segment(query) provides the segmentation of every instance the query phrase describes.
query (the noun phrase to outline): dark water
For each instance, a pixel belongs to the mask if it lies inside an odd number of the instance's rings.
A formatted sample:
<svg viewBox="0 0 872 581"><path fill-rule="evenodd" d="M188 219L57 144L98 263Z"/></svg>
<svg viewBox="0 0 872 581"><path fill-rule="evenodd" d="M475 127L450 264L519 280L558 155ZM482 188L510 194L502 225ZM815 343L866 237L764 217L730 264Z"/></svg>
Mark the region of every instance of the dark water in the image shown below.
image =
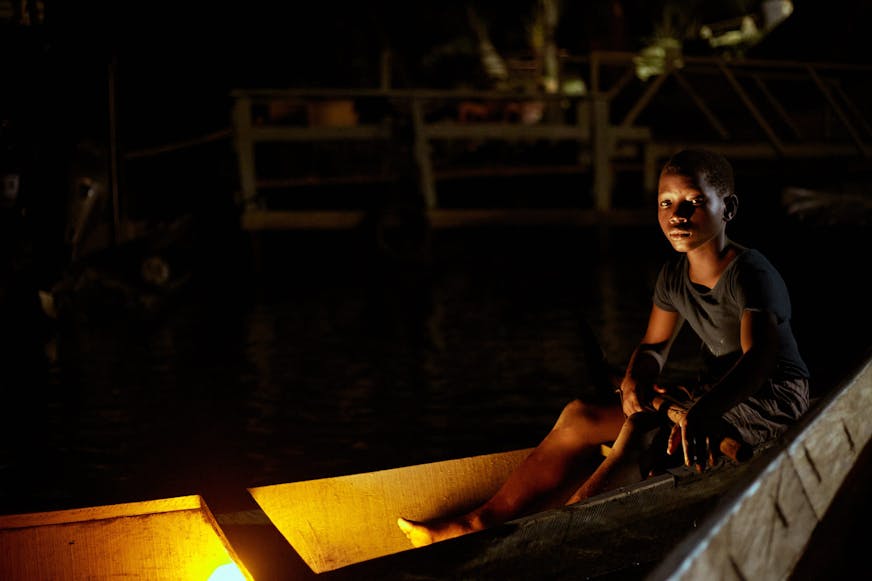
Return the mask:
<svg viewBox="0 0 872 581"><path fill-rule="evenodd" d="M260 268L247 261L249 247L240 246L239 258L210 259L210 268L151 317L117 311L80 313L58 328L58 355L42 382L35 374L6 406L8 436L0 449L0 497L4 513L50 510L202 493L217 511L241 504L246 487L358 472L536 445L569 398L601 396L589 385L579 325L589 323L612 364L624 364L647 321L650 291L659 262L669 251L656 227L587 228L495 227L434 232L428 252L417 261L400 261L378 254L361 232L282 233L262 239ZM868 351L869 307L858 270L868 269L869 231L863 227L814 227L779 221L737 223L735 238L766 250L791 285L799 344L823 392Z"/></svg>
<svg viewBox="0 0 872 581"><path fill-rule="evenodd" d="M200 493L230 497L250 486L383 468L535 445L568 399L590 393L578 326L587 320L616 362L627 355L645 320L647 291L655 271L648 257L626 255L595 231L498 228L490 231L436 232L424 259L398 262L377 254L361 233L287 233L263 239L260 269L232 267L195 282L154 317L144 319L123 311L73 316L58 338L58 357L45 386L23 398L32 411L38 466L27 469L11 463L3 467L8 479L21 479L24 498L5 498L7 508L26 498L32 506L62 507Z"/></svg>

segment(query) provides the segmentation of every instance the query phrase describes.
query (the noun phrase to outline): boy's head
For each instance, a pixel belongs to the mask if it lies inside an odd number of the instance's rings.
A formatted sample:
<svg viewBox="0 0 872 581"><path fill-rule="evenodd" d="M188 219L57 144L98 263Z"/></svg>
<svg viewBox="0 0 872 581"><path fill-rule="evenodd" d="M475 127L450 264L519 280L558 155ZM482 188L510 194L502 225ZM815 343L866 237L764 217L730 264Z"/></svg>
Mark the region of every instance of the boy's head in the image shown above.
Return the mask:
<svg viewBox="0 0 872 581"><path fill-rule="evenodd" d="M685 149L673 155L662 168L661 175L679 175L687 177L697 183L704 183L715 193L722 198L733 195L735 187L733 169L728 160L721 155L708 150L698 149Z"/></svg>
<svg viewBox="0 0 872 581"><path fill-rule="evenodd" d="M676 251L688 252L704 247L715 247L720 251L726 242L725 225L735 217L738 201L734 193L734 179L732 167L724 157L711 151L690 149L681 151L672 156L661 171L658 188L658 221L662 231Z"/></svg>

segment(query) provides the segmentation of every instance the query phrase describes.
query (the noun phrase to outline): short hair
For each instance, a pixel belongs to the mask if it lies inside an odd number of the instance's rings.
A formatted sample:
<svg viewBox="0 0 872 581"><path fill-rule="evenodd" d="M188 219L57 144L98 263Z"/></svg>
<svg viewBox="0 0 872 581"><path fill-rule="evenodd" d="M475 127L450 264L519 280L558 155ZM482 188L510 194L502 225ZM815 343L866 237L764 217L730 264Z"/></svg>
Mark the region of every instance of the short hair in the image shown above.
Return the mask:
<svg viewBox="0 0 872 581"><path fill-rule="evenodd" d="M701 149L685 149L674 154L663 167L661 174L680 175L696 178L705 178L708 185L713 188L721 198L734 194L735 187L733 167L724 156L709 150Z"/></svg>

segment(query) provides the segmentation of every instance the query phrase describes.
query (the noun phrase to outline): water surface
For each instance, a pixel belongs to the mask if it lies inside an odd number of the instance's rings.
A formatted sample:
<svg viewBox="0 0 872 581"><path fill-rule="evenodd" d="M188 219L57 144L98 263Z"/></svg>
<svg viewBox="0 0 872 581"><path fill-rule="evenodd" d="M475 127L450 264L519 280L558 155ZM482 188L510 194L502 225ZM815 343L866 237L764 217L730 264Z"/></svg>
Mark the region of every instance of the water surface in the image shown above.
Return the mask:
<svg viewBox="0 0 872 581"><path fill-rule="evenodd" d="M499 227L434 232L428 251L414 260L395 260L378 253L361 232L282 233L262 239L259 263L229 257L225 265L209 269L150 317L119 310L88 311L69 318L58 331L58 356L43 383L36 381L13 401L16 444L5 442L2 497L4 513L47 510L202 493L219 510L242 503L246 487L366 471L536 445L569 399L604 395L589 382L580 325L589 324L612 364L623 365L644 330L656 268L669 250L655 226L614 228ZM822 229L780 222L782 237L751 223L736 229L769 254L791 284L800 347L824 389L869 348L868 334L857 334L870 319L860 283L843 284L852 253L870 248L865 228Z"/></svg>

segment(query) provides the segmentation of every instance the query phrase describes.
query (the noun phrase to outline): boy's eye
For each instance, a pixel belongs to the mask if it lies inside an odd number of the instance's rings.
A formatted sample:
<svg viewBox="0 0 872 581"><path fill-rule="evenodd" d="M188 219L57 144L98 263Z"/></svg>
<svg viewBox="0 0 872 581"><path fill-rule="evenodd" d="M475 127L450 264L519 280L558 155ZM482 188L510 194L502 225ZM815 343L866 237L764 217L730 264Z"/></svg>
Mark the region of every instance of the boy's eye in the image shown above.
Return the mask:
<svg viewBox="0 0 872 581"><path fill-rule="evenodd" d="M668 200L661 200L659 203L659 207L664 208L669 207L671 204L672 203Z"/></svg>
<svg viewBox="0 0 872 581"><path fill-rule="evenodd" d="M705 198L703 197L697 197L692 199L691 198L691 203L695 206L699 206L704 204L705 202Z"/></svg>

